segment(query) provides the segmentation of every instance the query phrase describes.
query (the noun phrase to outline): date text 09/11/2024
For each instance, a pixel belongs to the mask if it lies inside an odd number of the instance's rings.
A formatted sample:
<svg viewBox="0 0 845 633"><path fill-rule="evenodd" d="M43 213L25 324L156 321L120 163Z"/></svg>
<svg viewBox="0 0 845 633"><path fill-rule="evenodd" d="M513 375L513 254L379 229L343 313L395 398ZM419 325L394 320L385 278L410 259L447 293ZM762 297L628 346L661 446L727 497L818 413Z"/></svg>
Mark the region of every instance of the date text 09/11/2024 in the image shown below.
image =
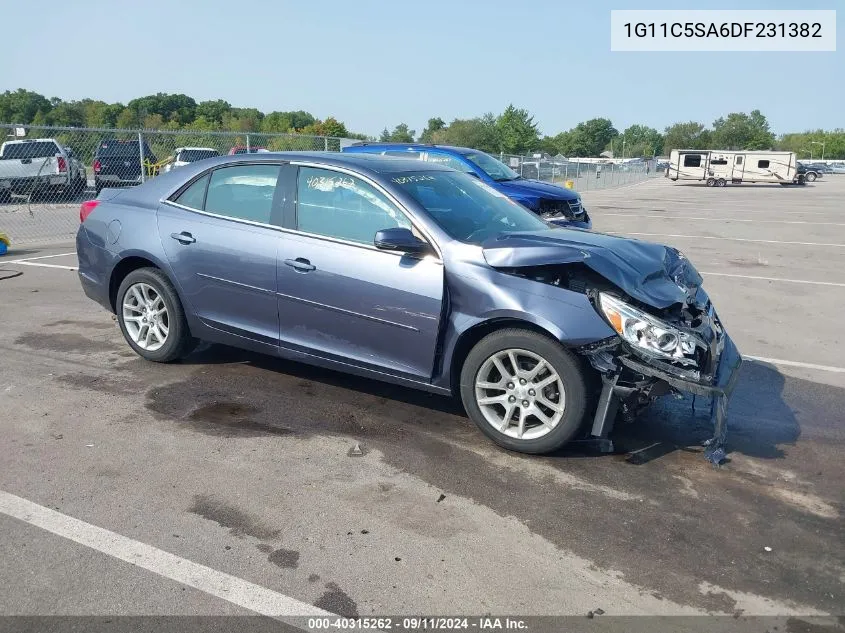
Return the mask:
<svg viewBox="0 0 845 633"><path fill-rule="evenodd" d="M527 630L528 626L525 620L517 618L485 616L481 617L437 617L407 616L402 618L380 617L347 618L343 617L324 617L308 618L307 627L310 631L333 630L393 630L416 631L447 630L477 630L482 631L505 630Z"/></svg>

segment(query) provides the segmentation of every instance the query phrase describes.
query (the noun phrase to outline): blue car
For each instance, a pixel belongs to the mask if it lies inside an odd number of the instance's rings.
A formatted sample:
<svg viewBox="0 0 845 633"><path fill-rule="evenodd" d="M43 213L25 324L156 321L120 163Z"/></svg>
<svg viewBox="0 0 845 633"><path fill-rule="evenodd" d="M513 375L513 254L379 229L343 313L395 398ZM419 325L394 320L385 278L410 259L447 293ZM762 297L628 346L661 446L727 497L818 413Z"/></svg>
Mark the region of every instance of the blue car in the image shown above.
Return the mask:
<svg viewBox="0 0 845 633"><path fill-rule="evenodd" d="M189 354L199 340L221 343L432 392L460 396L470 417L487 436L507 449L545 454L580 436L607 443L615 415L633 416L655 397L679 391L712 396L715 433L711 447L717 461L723 453L725 411L741 358L718 318L694 267L676 250L657 244L551 225L479 179L441 165L362 154L318 153L268 153L214 158L189 164L132 189L108 189L81 207L77 245L80 281L86 295L115 314L127 345L149 361L170 362Z"/></svg>
<svg viewBox="0 0 845 633"><path fill-rule="evenodd" d="M478 178L500 192L534 212L544 219L556 224L562 224L591 230L592 223L579 194L573 190L546 182L524 178L495 158L481 151L468 148L410 143L374 143L362 142L343 148L345 153L368 153L419 160L429 163L442 164Z"/></svg>

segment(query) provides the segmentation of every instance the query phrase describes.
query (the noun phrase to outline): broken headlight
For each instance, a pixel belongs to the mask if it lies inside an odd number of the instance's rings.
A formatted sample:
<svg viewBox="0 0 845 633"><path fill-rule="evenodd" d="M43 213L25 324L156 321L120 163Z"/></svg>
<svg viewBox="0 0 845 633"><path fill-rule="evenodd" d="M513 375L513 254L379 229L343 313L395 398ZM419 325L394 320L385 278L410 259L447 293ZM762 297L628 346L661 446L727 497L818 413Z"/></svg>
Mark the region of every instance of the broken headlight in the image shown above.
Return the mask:
<svg viewBox="0 0 845 633"><path fill-rule="evenodd" d="M610 294L601 291L599 295L600 309L614 330L627 342L638 350L652 356L686 365L696 365L696 346L706 347L705 343L695 336L681 331L669 324L646 313L622 301Z"/></svg>

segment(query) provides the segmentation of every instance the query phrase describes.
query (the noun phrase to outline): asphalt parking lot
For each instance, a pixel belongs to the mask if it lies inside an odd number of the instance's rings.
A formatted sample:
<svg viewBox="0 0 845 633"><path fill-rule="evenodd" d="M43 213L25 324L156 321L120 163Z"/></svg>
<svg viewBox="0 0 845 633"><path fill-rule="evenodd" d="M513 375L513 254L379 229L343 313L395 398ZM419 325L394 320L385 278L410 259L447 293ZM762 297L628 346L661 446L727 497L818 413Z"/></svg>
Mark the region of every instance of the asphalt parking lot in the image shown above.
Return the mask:
<svg viewBox="0 0 845 633"><path fill-rule="evenodd" d="M543 458L508 453L487 442L452 400L221 347L202 347L183 362L167 366L147 363L130 352L111 316L84 297L77 282L72 244L17 249L0 261L0 528L1 615L292 614L313 606L342 615L407 614L583 614L598 608L612 614L842 615L845 602L845 459L845 365L840 314L845 308L845 176L832 176L807 187L737 186L714 189L653 179L634 186L583 194L596 228L676 245L696 264L728 330L748 360L729 410L728 463L717 470L702 457L700 442L708 437L708 407L689 399L658 402L638 425L617 428L615 455L601 455L574 449ZM357 443L365 455L349 455Z"/></svg>

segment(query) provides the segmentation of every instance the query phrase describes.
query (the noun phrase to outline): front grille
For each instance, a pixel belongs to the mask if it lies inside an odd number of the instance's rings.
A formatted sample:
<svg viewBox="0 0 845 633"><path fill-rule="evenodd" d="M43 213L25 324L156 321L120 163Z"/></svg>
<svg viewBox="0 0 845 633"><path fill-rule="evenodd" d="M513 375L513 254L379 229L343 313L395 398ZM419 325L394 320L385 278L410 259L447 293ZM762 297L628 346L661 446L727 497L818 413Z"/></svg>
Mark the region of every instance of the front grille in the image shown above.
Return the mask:
<svg viewBox="0 0 845 633"><path fill-rule="evenodd" d="M541 199L539 202L539 213L543 218L548 219L563 217L570 219L576 219L581 217L585 213L580 201L551 200Z"/></svg>

